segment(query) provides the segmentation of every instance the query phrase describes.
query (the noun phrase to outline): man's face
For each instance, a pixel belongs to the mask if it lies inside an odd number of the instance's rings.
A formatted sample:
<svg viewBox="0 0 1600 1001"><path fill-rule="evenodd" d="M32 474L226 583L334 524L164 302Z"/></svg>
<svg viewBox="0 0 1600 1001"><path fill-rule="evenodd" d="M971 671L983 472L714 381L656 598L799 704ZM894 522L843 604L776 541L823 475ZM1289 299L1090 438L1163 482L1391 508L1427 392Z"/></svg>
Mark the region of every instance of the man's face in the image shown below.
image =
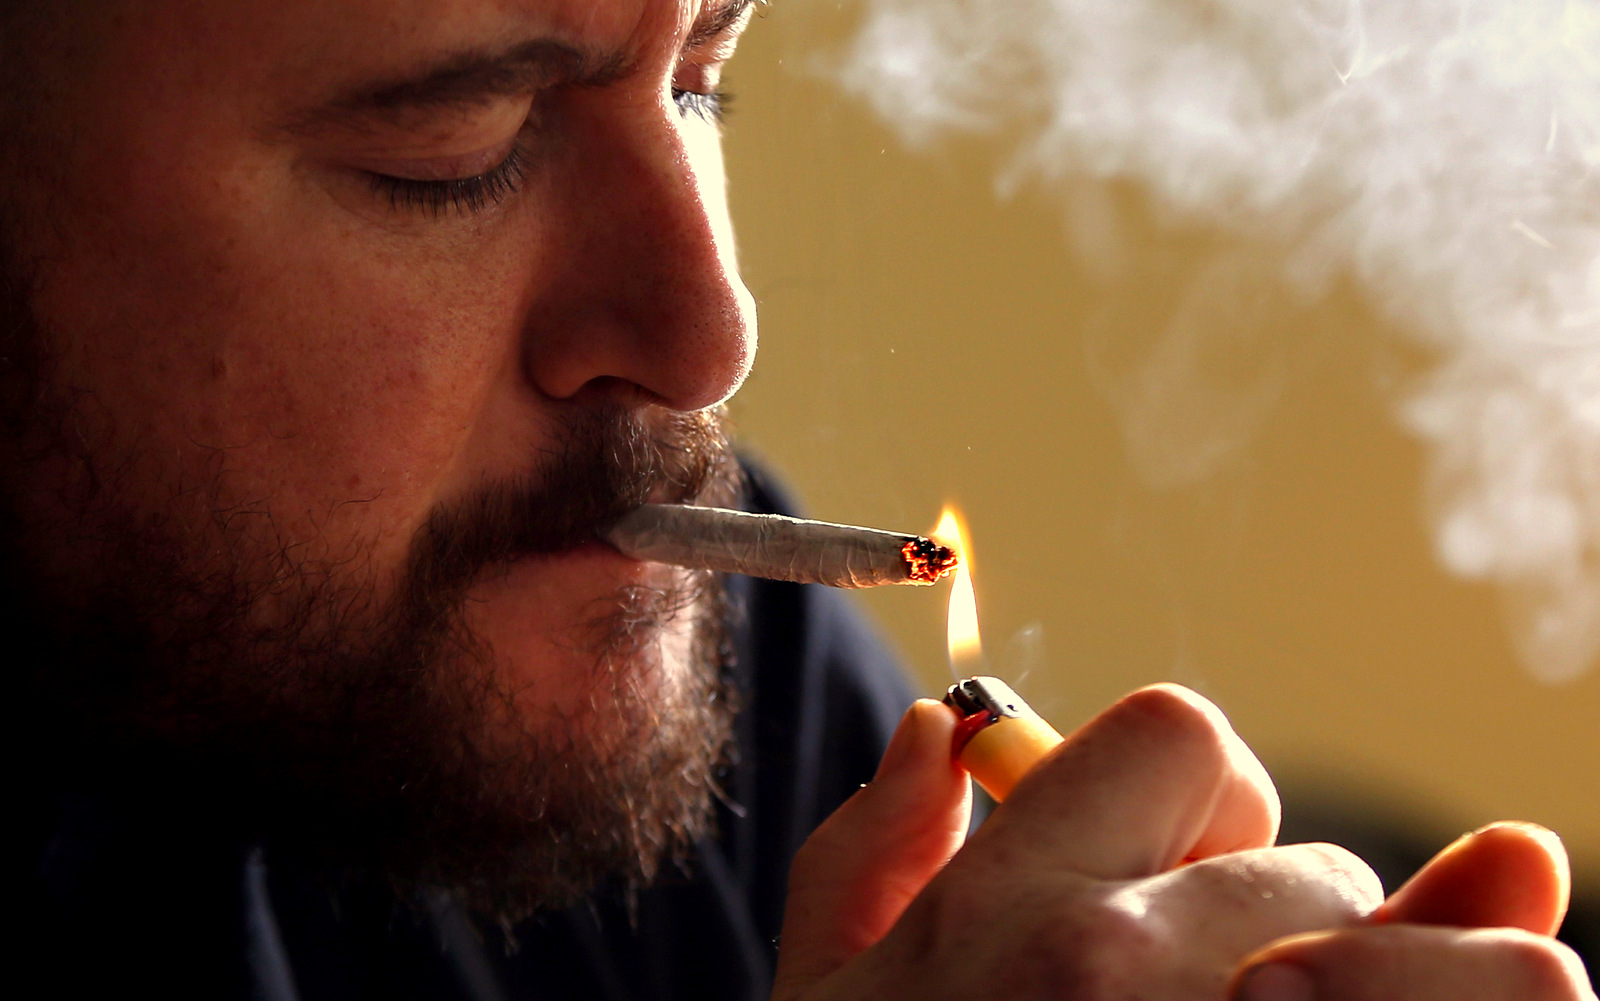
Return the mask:
<svg viewBox="0 0 1600 1001"><path fill-rule="evenodd" d="M256 729L311 719L304 745L326 755L333 739L401 702L475 760L522 764L476 784L481 813L527 819L583 792L546 788L552 769L603 782L607 768L659 768L675 755L622 765L640 731L661 727L649 708L717 698L694 654L705 645L687 575L629 561L590 539L595 523L647 494L680 499L718 489L713 408L739 387L755 348L753 308L734 265L711 92L749 12L712 0L281 0L268 4L114 4L50 26L47 81L32 112L33 145L10 257L33 266L27 316L43 357L34 423L54 426L53 444L16 463L8 486L26 587L146 650L140 670L164 672L128 732L217 747L237 701L265 705ZM195 723L197 692L222 709ZM404 767L389 767L401 787L423 781Z"/></svg>

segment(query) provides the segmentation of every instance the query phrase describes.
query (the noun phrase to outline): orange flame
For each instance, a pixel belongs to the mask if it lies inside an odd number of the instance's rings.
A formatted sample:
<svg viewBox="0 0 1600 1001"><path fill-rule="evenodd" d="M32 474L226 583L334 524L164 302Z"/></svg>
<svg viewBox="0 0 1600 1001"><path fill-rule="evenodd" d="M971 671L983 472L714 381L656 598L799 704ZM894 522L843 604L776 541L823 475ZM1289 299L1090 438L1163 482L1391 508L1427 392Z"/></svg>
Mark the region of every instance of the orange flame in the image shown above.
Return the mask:
<svg viewBox="0 0 1600 1001"><path fill-rule="evenodd" d="M981 637L972 575L973 569L972 553L963 518L953 506L946 505L936 526L929 535L937 541L955 550L960 560L954 573L947 614L947 645L952 669L959 678L980 673L983 661Z"/></svg>

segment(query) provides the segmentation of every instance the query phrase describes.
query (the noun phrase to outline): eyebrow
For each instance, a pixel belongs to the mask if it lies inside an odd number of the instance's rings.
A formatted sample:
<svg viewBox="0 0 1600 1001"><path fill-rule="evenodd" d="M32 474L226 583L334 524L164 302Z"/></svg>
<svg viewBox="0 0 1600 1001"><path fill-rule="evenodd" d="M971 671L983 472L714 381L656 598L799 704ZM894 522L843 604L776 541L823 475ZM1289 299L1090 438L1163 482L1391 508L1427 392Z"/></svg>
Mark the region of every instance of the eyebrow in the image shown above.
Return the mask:
<svg viewBox="0 0 1600 1001"><path fill-rule="evenodd" d="M684 48L693 48L708 42L724 32L734 25L757 0L708 0L695 24L692 28L684 44Z"/></svg>
<svg viewBox="0 0 1600 1001"><path fill-rule="evenodd" d="M546 87L565 84L601 86L626 72L627 64L622 54L596 54L553 39L535 39L502 50L470 50L452 54L418 71L394 79L359 85L292 119L287 125L289 132L311 132L330 125L355 124L368 119L382 119L410 112L466 107L497 97L522 95ZM682 45L686 49L707 43L733 26L757 0L708 0Z"/></svg>
<svg viewBox="0 0 1600 1001"><path fill-rule="evenodd" d="M313 131L328 124L353 123L370 118L381 119L406 112L469 106L492 98L524 94L540 88L565 83L603 84L623 70L621 56L600 57L556 40L537 39L499 50L471 50L455 53L403 77L358 85L297 117L289 124L290 131Z"/></svg>

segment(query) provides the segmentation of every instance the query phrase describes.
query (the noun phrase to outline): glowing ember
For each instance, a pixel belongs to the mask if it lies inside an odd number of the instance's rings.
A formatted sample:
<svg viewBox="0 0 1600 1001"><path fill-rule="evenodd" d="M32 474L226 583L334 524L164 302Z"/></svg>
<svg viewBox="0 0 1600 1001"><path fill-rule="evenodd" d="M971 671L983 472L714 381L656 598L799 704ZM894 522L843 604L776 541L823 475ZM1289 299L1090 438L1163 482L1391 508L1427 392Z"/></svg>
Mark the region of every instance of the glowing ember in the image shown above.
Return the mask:
<svg viewBox="0 0 1600 1001"><path fill-rule="evenodd" d="M951 548L926 537L918 537L908 540L901 550L907 566L907 575L911 581L924 584L932 584L953 571L959 563L958 557Z"/></svg>

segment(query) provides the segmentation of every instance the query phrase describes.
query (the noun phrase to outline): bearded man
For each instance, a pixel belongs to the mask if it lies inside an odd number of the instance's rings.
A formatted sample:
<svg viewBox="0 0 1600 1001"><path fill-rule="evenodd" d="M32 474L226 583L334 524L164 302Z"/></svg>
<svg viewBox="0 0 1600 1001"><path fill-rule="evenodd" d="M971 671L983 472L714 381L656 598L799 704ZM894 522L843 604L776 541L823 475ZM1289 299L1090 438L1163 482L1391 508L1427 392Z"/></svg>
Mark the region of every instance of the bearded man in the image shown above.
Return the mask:
<svg viewBox="0 0 1600 1001"><path fill-rule="evenodd" d="M752 15L748 0L164 0L5 5L3 55L4 605L16 646L19 811L26 825L23 967L54 996L97 996L139 988L204 997L776 997L1591 998L1575 960L1546 937L1564 908L1565 857L1545 832L1500 826L1460 844L1385 905L1366 866L1331 846L1273 847L1278 811L1270 781L1214 708L1178 688L1136 692L1068 740L966 846L967 781L949 762L951 716L933 702L912 706L869 785L829 819L795 862L777 974L773 952L790 856L809 830L867 778L907 696L889 661L837 598L792 586L716 580L627 559L596 541L597 531L645 500L782 506L768 484L744 484L719 428L719 408L747 375L755 347L754 308L735 270L717 134L718 74Z"/></svg>

